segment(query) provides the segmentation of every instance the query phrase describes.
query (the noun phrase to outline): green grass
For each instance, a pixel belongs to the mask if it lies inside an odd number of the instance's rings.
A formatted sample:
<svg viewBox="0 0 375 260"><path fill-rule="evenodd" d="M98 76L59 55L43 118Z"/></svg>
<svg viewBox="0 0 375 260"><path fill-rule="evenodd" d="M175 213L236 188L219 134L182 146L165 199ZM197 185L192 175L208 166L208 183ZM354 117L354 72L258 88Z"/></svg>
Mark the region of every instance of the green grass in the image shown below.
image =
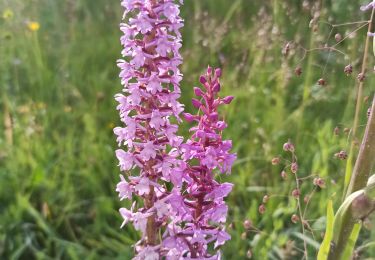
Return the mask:
<svg viewBox="0 0 375 260"><path fill-rule="evenodd" d="M122 16L119 1L97 0L1 0L0 15L10 11L14 14L0 19L0 259L130 259L133 254L131 246L137 239L138 235L131 226L119 230L122 221L116 209L129 203L120 203L114 190L120 172L113 152L117 145L111 129L119 122L113 95L121 89L116 62L121 50L118 25ZM223 112L229 124L225 136L232 139L239 158L230 176L221 178L235 183L235 188L228 200L230 211L228 222L233 222L232 239L223 249L225 259L244 259L248 249L252 250L255 259L301 259L301 253L293 247L302 248L300 225L293 224L289 219L296 210L295 200L287 197L294 186L292 178L282 182L279 173L281 168L269 164L273 156L282 154L282 144L290 138L295 142L302 175L318 174L326 179L327 187L314 195L307 214L311 225L315 230L316 243L310 238L308 245L310 257L314 258L325 228L326 203L330 197L334 198L336 210L340 202L346 162L335 160L332 154L348 147L347 135L332 136L335 125L350 128L354 112L355 82L364 43L365 30L358 31L356 37L339 46L353 62L355 73L348 78L341 70L349 61L334 53L328 58L328 52L314 52L301 62L303 73L299 78L292 74L302 55L298 50L287 58L280 53L286 42L297 40L308 49L323 45L331 27L320 22L316 34L308 27L312 13L303 9L299 1L206 0L202 1L186 1L181 14L185 20L183 53L184 58L182 92L187 111L193 111L189 101L199 76L208 64L223 67L223 94L233 94L236 100ZM335 1L323 1L320 20L340 23L365 19L358 9L357 4L347 0ZM240 237L244 230L241 223L247 218L251 219L261 233L249 233L245 239ZM264 193L282 195L269 200L265 215L257 213ZM363 230L358 246L375 239L375 234ZM328 63L324 76L328 82L327 87L318 87L315 82L322 76L322 67ZM369 72L365 90L367 96L373 91L374 76ZM40 23L39 31L29 31L27 24L30 20ZM308 194L312 188L311 180L302 183L302 194ZM375 249L368 246L366 256L375 256ZM347 33L352 27L339 28L333 32ZM361 126L365 120L365 105L361 114ZM370 67L375 63L371 55Z"/></svg>

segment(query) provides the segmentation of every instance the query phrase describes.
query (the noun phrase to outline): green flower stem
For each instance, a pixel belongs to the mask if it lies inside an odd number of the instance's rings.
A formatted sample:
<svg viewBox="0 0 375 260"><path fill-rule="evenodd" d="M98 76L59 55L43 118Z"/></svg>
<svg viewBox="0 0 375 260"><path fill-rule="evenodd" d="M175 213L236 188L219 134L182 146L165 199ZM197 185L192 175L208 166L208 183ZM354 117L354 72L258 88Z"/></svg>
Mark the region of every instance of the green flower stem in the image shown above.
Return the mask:
<svg viewBox="0 0 375 260"><path fill-rule="evenodd" d="M375 186L373 181L366 185L373 170L375 163L375 97L374 97L368 121L363 139L350 182L347 194L350 194L348 195L336 214L334 222L333 238L331 242L331 248L328 256L328 260L333 260L344 259L342 256L348 243L355 224L361 219L369 215L374 210L374 200Z"/></svg>

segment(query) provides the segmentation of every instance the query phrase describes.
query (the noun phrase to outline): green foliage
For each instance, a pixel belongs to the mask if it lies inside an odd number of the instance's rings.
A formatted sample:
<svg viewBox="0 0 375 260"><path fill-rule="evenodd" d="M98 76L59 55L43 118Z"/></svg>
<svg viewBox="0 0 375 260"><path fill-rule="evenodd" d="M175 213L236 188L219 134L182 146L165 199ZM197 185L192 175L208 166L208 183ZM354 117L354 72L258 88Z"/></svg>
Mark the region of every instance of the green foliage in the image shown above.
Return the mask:
<svg viewBox="0 0 375 260"><path fill-rule="evenodd" d="M327 204L327 221L325 234L318 253L317 260L326 260L330 249L330 243L333 236L333 231L334 215L333 204L332 200L329 200Z"/></svg>
<svg viewBox="0 0 375 260"><path fill-rule="evenodd" d="M138 235L131 225L119 230L122 221L117 211L120 206L130 206L129 202L119 202L114 190L120 172L113 152L117 145L111 129L119 123L113 96L121 89L115 60L120 57L119 31L118 27L121 17L119 1L97 0L0 0L0 224L0 259L130 259L133 254L132 246ZM312 52L300 63L304 73L298 78L292 74L303 54L300 49L294 49L289 58L280 54L286 42L296 40L307 49L323 45L331 29L328 25L320 22L316 33L308 27L312 12L303 8L300 1L205 0L201 1L186 1L181 15L185 18L183 55L185 62L182 68L184 75L182 90L187 112L193 110L190 101L193 86L198 83L198 77L208 64L223 67L223 92L237 97L224 113L229 126L224 134L232 139L239 158L230 176L222 176L220 180L233 182L235 187L228 200L230 211L228 220L234 223L229 229L232 239L223 249L225 259L244 259L249 248L255 259L302 259L303 240L307 240L309 257L315 258L325 225L326 203L334 192L341 195L346 163L333 158L333 153L347 148L347 137L342 131L338 137L332 134L336 124L342 129L351 125L354 111L353 100L356 74L348 78L342 71L344 66L360 57L365 30L359 31L356 37L340 45L340 50L346 52L349 60L337 54L324 52ZM290 138L296 144L301 177L318 175L326 180L326 188L315 190L306 212L313 233L301 234L300 225L290 222L291 215L296 212L296 201L289 195L295 184L291 173L284 182L280 176L281 167L270 165L271 158L282 153L282 145ZM327 0L320 13L320 20L338 23L362 20L356 1L342 0L333 2ZM264 215L258 214L258 207L265 193L272 195ZM301 185L301 194L306 195L312 191L312 179L306 179ZM242 222L250 218L258 231L245 233ZM321 88L315 83L322 75L325 63L327 67L324 74L329 86ZM374 240L374 234L366 232L359 243ZM344 34L355 27L338 27L333 32ZM37 30L33 30L30 22L37 22L41 27ZM374 79L370 74L366 85L373 86ZM367 246L368 255L375 254L374 247ZM363 110L360 125L367 119ZM372 89L366 88L364 93L368 95ZM357 63L353 63L354 69L358 71ZM185 127L180 134L188 132Z"/></svg>

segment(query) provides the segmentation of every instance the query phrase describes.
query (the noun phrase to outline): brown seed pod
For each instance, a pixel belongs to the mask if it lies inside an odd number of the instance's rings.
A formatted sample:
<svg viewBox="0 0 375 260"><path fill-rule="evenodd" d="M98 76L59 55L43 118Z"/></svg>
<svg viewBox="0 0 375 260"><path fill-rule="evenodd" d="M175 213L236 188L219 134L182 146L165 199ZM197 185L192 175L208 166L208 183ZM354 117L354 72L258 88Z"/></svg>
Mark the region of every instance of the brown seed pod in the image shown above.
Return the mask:
<svg viewBox="0 0 375 260"><path fill-rule="evenodd" d="M296 67L294 71L295 75L300 76L302 73L302 68L301 67L297 67L297 69Z"/></svg>
<svg viewBox="0 0 375 260"><path fill-rule="evenodd" d="M353 68L351 64L350 64L344 67L344 73L348 75L352 74L353 70Z"/></svg>
<svg viewBox="0 0 375 260"><path fill-rule="evenodd" d="M295 224L301 219L297 216L299 215L293 214L291 218L291 221Z"/></svg>
<svg viewBox="0 0 375 260"><path fill-rule="evenodd" d="M317 85L324 86L326 85L326 81L322 78L320 78L317 83L319 84Z"/></svg>
<svg viewBox="0 0 375 260"><path fill-rule="evenodd" d="M362 73L362 72L358 74L357 78L359 82L364 82L365 78L366 78L365 73Z"/></svg>

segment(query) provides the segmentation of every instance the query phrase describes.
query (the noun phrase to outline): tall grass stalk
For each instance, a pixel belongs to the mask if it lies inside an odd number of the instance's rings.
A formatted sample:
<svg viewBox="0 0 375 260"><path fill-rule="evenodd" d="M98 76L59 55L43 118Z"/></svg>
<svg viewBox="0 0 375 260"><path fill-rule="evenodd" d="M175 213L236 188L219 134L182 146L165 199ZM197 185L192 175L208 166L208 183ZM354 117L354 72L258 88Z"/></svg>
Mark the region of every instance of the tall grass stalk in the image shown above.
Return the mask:
<svg viewBox="0 0 375 260"><path fill-rule="evenodd" d="M359 127L359 117L362 106L363 90L364 80L358 80L358 83L356 97L356 103L355 112L352 130L352 141L350 147L349 154L347 162L345 177L344 190L345 197L349 196L354 190L351 190L350 187L352 187L354 182L356 182L352 174L352 165L354 160L355 160L354 156L356 140L358 125ZM365 75L367 67L368 57L370 42L371 36L367 35L365 43L365 47L363 57L361 69L361 75ZM375 9L372 9L370 20L368 22L368 33L372 32L372 26L374 18ZM350 179L350 184L349 182Z"/></svg>
<svg viewBox="0 0 375 260"><path fill-rule="evenodd" d="M328 256L328 260L347 259L347 257L342 258L344 254L348 256L352 255L352 250L348 251L347 247L353 248L353 246L358 237L360 227L356 224L367 217L374 209L374 198L366 195L362 198L362 194L358 191L366 188L366 184L373 169L375 164L375 97L374 97L366 129L359 153L353 172L351 181L348 190L348 195L337 213L335 217L335 223L340 223L340 225L334 225L333 233L336 234L331 242L331 248ZM345 211L341 214L340 210L345 206Z"/></svg>

